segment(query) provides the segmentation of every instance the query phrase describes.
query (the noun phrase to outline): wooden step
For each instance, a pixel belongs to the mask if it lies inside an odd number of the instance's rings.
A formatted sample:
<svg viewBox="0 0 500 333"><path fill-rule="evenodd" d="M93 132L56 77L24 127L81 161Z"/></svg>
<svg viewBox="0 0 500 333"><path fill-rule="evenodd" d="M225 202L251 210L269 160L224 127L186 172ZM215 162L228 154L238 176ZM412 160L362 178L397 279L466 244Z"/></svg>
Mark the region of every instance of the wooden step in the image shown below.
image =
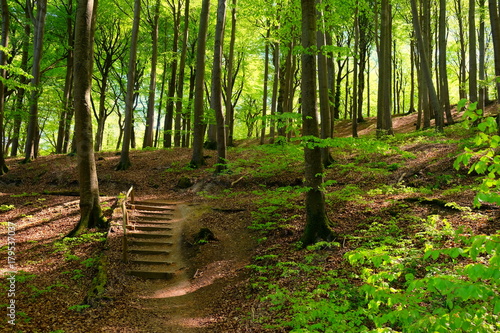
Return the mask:
<svg viewBox="0 0 500 333"><path fill-rule="evenodd" d="M139 205L127 203L127 208L133 210L138 210L157 211L172 211L175 209L171 207L156 206L150 205L143 205L141 204Z"/></svg>
<svg viewBox="0 0 500 333"><path fill-rule="evenodd" d="M150 220L152 221L145 220L147 221L139 220L132 220L132 226L135 225L139 225L164 226L168 226L173 225L171 224L177 221L175 220L156 221Z"/></svg>
<svg viewBox="0 0 500 333"><path fill-rule="evenodd" d="M165 206L174 207L178 204L165 201L157 200L141 200L139 201L129 201L128 203L136 205L140 205L157 206Z"/></svg>
<svg viewBox="0 0 500 333"><path fill-rule="evenodd" d="M142 232L138 231L140 232L130 232L128 233L128 237L138 239L136 238L143 239L152 239L165 238L169 238L173 236L170 234L161 233L149 232Z"/></svg>
<svg viewBox="0 0 500 333"><path fill-rule="evenodd" d="M170 223L174 222L179 221L178 219L176 220L172 219L172 216L139 216L135 215L137 216L131 216L131 220L134 221L144 222L151 221L156 222L154 221L162 222L166 222Z"/></svg>
<svg viewBox="0 0 500 333"><path fill-rule="evenodd" d="M143 278L152 279L170 279L174 277L175 273L173 272L157 270L130 270L128 273L131 275Z"/></svg>
<svg viewBox="0 0 500 333"><path fill-rule="evenodd" d="M151 226L147 225L131 225L127 226L129 230L149 231L171 231L173 227L158 225Z"/></svg>
<svg viewBox="0 0 500 333"><path fill-rule="evenodd" d="M173 243L165 240L155 239L150 239L132 238L134 239L129 239L129 244L139 246L147 247L156 246L160 246L169 247L173 245Z"/></svg>
<svg viewBox="0 0 500 333"><path fill-rule="evenodd" d="M170 253L170 251L164 249L150 248L139 248L141 249L135 248L129 248L129 253L133 254L134 255L141 255L162 256L168 256Z"/></svg>
<svg viewBox="0 0 500 333"><path fill-rule="evenodd" d="M130 262L134 264L141 265L164 265L169 266L174 265L174 262L165 260L153 259L131 259Z"/></svg>

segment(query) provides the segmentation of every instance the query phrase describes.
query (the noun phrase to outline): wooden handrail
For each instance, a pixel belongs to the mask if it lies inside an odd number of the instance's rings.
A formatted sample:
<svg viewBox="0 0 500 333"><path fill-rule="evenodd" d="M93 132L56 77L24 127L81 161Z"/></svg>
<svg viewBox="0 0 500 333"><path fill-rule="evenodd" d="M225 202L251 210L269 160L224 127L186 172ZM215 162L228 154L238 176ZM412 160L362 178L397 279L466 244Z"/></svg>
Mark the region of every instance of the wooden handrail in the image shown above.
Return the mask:
<svg viewBox="0 0 500 333"><path fill-rule="evenodd" d="M123 235L123 260L124 262L128 262L128 252L127 233L127 229L129 221L127 208L126 205L129 197L130 197L132 202L134 202L134 188L132 185L129 190L126 193L121 205L122 209L123 223L122 221Z"/></svg>

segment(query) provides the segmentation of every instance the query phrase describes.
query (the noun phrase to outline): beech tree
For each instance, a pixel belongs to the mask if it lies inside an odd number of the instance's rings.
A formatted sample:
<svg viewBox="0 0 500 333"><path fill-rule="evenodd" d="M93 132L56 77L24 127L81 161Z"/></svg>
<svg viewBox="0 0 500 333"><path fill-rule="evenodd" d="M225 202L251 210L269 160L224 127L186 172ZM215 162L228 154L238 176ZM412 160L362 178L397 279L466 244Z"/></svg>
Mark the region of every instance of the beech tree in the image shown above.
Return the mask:
<svg viewBox="0 0 500 333"><path fill-rule="evenodd" d="M217 161L216 173L219 173L226 168L226 136L224 119L222 107L222 65L223 45L224 31L226 15L226 0L218 0L217 19L214 46L214 54L212 72L211 108L214 110L216 118L216 137L218 158Z"/></svg>
<svg viewBox="0 0 500 333"><path fill-rule="evenodd" d="M9 41L9 26L10 18L8 5L7 0L1 0L0 4L1 8L2 26L1 42L0 45L3 49L0 49L0 175L4 174L9 171L4 158L4 144L3 135L4 131L3 127L5 106L4 87L4 80L6 77L6 71L3 66L5 65L7 56L7 52Z"/></svg>
<svg viewBox="0 0 500 333"><path fill-rule="evenodd" d="M75 27L75 57L74 80L75 135L77 144L77 162L79 173L80 199L80 219L76 227L70 232L69 236L77 235L90 228L98 227L102 228L108 225L103 215L99 199L99 189L93 147L92 119L90 105L90 99L93 65L93 51L97 1L93 0L79 0L77 5Z"/></svg>
<svg viewBox="0 0 500 333"><path fill-rule="evenodd" d="M205 134L205 125L203 124L204 106L204 84L205 68L206 58L205 60L206 43L208 31L208 22L210 10L210 0L203 0L199 26L198 41L198 46L196 54L196 76L195 81L194 112L194 118L193 147L192 158L190 164L193 167L199 167L205 164L205 161L203 155L203 141Z"/></svg>
<svg viewBox="0 0 500 333"><path fill-rule="evenodd" d="M28 162L34 158L36 158L38 154L39 131L38 114L38 105L41 89L40 85L41 79L41 60L42 56L47 8L47 0L37 1L37 16L35 26L35 33L33 51L33 60L31 85L33 89L30 98L30 107L29 122L27 132L25 150L25 157L24 162Z"/></svg>
<svg viewBox="0 0 500 333"><path fill-rule="evenodd" d="M119 164L116 166L116 170L127 170L131 165L129 152L132 139L132 124L135 92L136 88L137 54L137 45L139 29L141 6L141 0L135 0L134 5L134 15L129 60L127 79L127 85L125 105L125 117L123 141Z"/></svg>
<svg viewBox="0 0 500 333"><path fill-rule="evenodd" d="M391 64L392 54L392 8L389 0L382 0L380 12L381 13L380 28L380 36L378 49L379 61L379 76L377 114L377 135L393 134L392 124L391 99L391 86L392 68Z"/></svg>
<svg viewBox="0 0 500 333"><path fill-rule="evenodd" d="M151 14L148 10L148 20L151 26L152 49L151 60L151 69L148 101L145 131L142 148L153 147L153 133L156 90L156 76L158 57L158 33L160 4L160 0L156 0L154 7L154 11L151 18Z"/></svg>
<svg viewBox="0 0 500 333"><path fill-rule="evenodd" d="M323 182L323 168L321 150L311 139L319 137L318 121L316 113L317 109L316 74L317 67L316 62L316 15L315 0L301 0L302 16L302 45L303 49L302 58L302 75L301 92L302 106L303 134L305 141L304 153L305 161L305 184L309 189L306 194L306 225L304 233L301 239L304 246L310 245L320 239L327 240L333 236L331 225L326 213L324 192L320 189Z"/></svg>

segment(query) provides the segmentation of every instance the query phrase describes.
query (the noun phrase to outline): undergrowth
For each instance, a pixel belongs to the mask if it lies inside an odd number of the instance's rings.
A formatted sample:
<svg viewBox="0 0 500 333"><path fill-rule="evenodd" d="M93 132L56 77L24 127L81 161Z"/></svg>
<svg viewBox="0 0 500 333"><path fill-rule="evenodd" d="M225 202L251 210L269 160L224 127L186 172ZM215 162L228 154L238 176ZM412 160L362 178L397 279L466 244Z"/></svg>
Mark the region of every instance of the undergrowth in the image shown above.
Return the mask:
<svg viewBox="0 0 500 333"><path fill-rule="evenodd" d="M247 268L253 272L250 284L250 293L258 305L249 312L247 319L269 331L312 332L500 332L500 233L490 235L476 234L470 229L454 226L441 214L431 214L424 218L415 215L410 207L398 200L389 201L387 206L363 221L352 221L358 225L357 231L333 242L321 242L302 250L300 244L282 244L276 241L265 243L260 253ZM399 136L383 141L371 139L346 139L328 141L333 151L350 156L357 156L354 164L337 165L336 175L342 175L343 170L351 169L357 172L377 172L383 176L404 167L405 161L417 157L403 150L398 146L418 142L428 142L458 144L467 141L462 139L448 139L447 135L427 133ZM365 207L367 200L379 196L423 195L427 196L456 194L474 186L452 183L452 174L427 175L437 181L437 185L415 188L401 183L374 185L367 191L353 184L336 186L338 179L331 179L332 169L325 171L325 176L333 186L325 186L324 190L329 203L347 201ZM263 189L255 192L261 199L257 200L251 228L259 230L261 235L272 235L282 223L283 212L301 208L301 190L297 186L277 189ZM446 205L462 213L463 219L469 219L475 214L470 208L451 202ZM381 159L390 155L396 162L385 162ZM276 163L274 172L282 171L283 164ZM247 166L255 166L252 161L246 161ZM485 139L480 143L493 144ZM318 141L320 145L327 141Z"/></svg>

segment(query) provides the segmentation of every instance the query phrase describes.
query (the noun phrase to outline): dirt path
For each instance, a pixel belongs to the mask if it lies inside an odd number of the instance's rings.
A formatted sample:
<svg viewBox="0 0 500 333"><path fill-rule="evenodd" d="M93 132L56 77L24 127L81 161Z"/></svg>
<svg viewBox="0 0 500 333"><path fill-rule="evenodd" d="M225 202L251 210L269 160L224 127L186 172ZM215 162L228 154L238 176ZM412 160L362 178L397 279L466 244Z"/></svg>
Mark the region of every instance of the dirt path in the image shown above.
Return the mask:
<svg viewBox="0 0 500 333"><path fill-rule="evenodd" d="M253 241L246 226L237 222L242 212L232 214L217 212L206 206L185 204L180 206L183 222L182 243L183 261L173 279L146 279L120 275L125 265L121 262L119 246L120 235L114 235L109 241L110 278L109 296L114 300L105 306L110 309L107 317L98 324L102 332L180 332L212 332L209 326L217 322L218 318L214 317L214 302L224 294L224 289L242 278L240 271L248 262ZM192 236L201 228L209 226L218 239L203 245L192 245ZM99 309L92 310L94 316Z"/></svg>

